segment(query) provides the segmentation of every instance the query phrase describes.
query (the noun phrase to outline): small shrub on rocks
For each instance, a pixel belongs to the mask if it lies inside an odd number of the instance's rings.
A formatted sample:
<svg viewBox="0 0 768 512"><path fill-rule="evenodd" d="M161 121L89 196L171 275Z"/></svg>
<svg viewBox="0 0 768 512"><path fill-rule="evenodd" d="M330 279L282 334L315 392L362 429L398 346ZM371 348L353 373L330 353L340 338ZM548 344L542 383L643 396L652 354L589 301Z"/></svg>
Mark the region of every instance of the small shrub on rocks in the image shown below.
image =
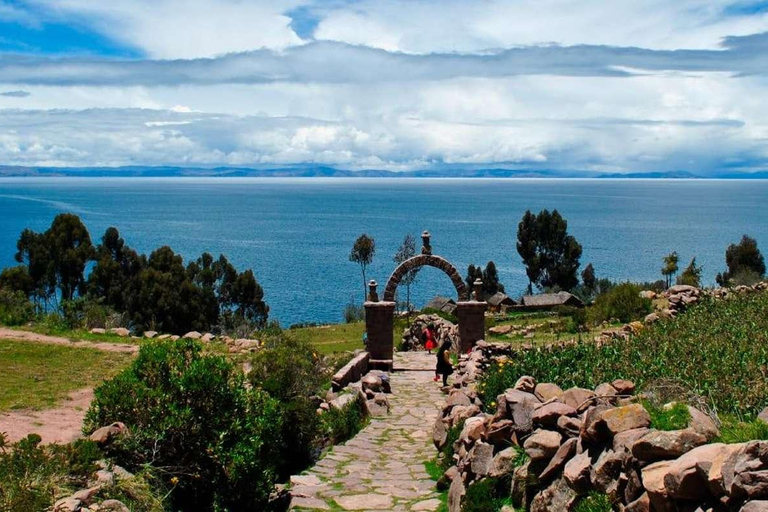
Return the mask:
<svg viewBox="0 0 768 512"><path fill-rule="evenodd" d="M762 420L756 419L746 421L742 421L732 416L720 416L721 423L720 430L721 434L718 441L725 443L740 443L752 440L768 440L768 424Z"/></svg>
<svg viewBox="0 0 768 512"><path fill-rule="evenodd" d="M593 492L579 501L575 507L573 512L612 512L613 508L609 497L601 493Z"/></svg>
<svg viewBox="0 0 768 512"><path fill-rule="evenodd" d="M468 487L461 512L498 512L504 506L510 503L509 493L510 483L509 478L486 478L473 483Z"/></svg>
<svg viewBox="0 0 768 512"><path fill-rule="evenodd" d="M649 414L651 419L651 427L660 430L668 431L686 428L690 419L690 414L687 407L684 403L673 403L670 408L659 407L647 401L643 401L642 404Z"/></svg>
<svg viewBox="0 0 768 512"><path fill-rule="evenodd" d="M612 319L617 319L624 323L640 319L652 311L652 302L646 298L641 298L639 294L642 290L639 285L631 283L622 283L609 290L609 291L598 296L589 312L591 323L596 325L602 322Z"/></svg>

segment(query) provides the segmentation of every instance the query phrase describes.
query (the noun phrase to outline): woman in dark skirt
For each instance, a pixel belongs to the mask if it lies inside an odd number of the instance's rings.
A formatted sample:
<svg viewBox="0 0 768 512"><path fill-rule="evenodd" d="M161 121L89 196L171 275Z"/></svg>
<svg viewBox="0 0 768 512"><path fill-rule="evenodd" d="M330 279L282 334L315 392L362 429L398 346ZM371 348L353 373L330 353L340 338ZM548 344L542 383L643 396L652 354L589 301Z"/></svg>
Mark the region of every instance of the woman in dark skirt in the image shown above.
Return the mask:
<svg viewBox="0 0 768 512"><path fill-rule="evenodd" d="M447 386L447 377L453 373L453 368L451 363L450 354L451 344L450 340L445 340L440 347L437 354L436 374L442 375L443 386Z"/></svg>

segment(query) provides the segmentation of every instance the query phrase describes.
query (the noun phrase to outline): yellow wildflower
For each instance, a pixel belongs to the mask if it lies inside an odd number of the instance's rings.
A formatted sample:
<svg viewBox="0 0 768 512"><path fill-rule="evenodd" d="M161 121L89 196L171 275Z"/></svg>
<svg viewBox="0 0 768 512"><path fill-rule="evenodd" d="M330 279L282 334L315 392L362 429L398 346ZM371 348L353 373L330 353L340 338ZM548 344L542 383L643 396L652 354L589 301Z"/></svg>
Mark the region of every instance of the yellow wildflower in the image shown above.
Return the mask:
<svg viewBox="0 0 768 512"><path fill-rule="evenodd" d="M178 477L175 476L170 479L170 480L173 486L177 485L179 482L179 481Z"/></svg>

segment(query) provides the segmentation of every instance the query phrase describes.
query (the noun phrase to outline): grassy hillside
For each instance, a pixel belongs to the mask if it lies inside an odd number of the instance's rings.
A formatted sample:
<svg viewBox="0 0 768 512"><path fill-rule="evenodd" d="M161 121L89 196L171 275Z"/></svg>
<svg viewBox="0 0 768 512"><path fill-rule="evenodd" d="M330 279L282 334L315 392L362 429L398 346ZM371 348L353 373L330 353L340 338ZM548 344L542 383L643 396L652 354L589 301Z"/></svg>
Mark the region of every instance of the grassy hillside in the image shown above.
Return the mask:
<svg viewBox="0 0 768 512"><path fill-rule="evenodd" d="M578 386L593 388L598 384L620 378L631 379L642 388L664 382L677 385L706 399L721 412L751 417L768 404L768 291L721 301L706 299L676 319L656 323L628 341L615 341L600 347L588 342L563 347L538 349L517 354L506 364L489 372L485 385L485 395L492 397L509 387L522 375L533 375L538 381L554 382L563 387Z"/></svg>
<svg viewBox="0 0 768 512"><path fill-rule="evenodd" d="M110 378L129 364L133 355L52 345L0 340L0 387L3 391L0 395L0 411L11 409L39 409L53 406L70 392L83 388L94 386L106 378Z"/></svg>

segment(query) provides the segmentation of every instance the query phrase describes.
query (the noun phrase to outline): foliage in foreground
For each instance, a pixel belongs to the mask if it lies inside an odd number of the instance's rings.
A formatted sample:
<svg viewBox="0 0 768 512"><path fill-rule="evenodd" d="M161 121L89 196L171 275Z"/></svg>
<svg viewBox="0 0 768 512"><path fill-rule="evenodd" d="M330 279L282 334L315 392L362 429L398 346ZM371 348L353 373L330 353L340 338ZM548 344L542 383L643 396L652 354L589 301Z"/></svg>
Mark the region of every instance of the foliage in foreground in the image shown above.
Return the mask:
<svg viewBox="0 0 768 512"><path fill-rule="evenodd" d="M590 341L559 347L544 347L517 353L502 365L494 365L481 382L481 390L485 403L489 404L506 389L512 387L520 375L531 375L541 382L554 382L564 388L577 386L595 389L598 384L620 378L632 379L640 388L656 381L673 379L686 389L708 400L719 412L745 416L755 415L768 403L768 378L763 371L768 362L768 292L759 292L723 301L706 298L676 319L657 322L629 340L618 340L599 346Z"/></svg>
<svg viewBox="0 0 768 512"><path fill-rule="evenodd" d="M574 512L611 512L613 509L610 498L605 494L593 492L580 500L575 507Z"/></svg>
<svg viewBox="0 0 768 512"><path fill-rule="evenodd" d="M487 478L474 482L468 487L462 508L462 512L498 512L505 505L510 504L509 492L510 484L509 477L505 478Z"/></svg>
<svg viewBox="0 0 768 512"><path fill-rule="evenodd" d="M11 512L24 512L50 509L55 500L85 487L90 476L97 468L95 462L104 456L94 443L86 440L79 440L72 444L40 446L40 436L33 434L18 442L6 447L4 439L0 435L0 510ZM142 473L126 480L120 480L114 485L104 486L99 492L99 499L118 499L137 512L154 512L162 510L162 497L149 486L147 473Z"/></svg>
<svg viewBox="0 0 768 512"><path fill-rule="evenodd" d="M134 471L148 465L157 469L164 484L172 488L171 499L176 509L253 509L266 502L275 480L281 455L281 420L278 401L259 389L249 390L244 384L242 375L223 357L202 354L200 343L186 340L175 342L154 342L143 345L138 357L132 366L95 390L95 399L86 417L86 432L116 421L124 421L132 434L113 445L112 452L118 464Z"/></svg>

